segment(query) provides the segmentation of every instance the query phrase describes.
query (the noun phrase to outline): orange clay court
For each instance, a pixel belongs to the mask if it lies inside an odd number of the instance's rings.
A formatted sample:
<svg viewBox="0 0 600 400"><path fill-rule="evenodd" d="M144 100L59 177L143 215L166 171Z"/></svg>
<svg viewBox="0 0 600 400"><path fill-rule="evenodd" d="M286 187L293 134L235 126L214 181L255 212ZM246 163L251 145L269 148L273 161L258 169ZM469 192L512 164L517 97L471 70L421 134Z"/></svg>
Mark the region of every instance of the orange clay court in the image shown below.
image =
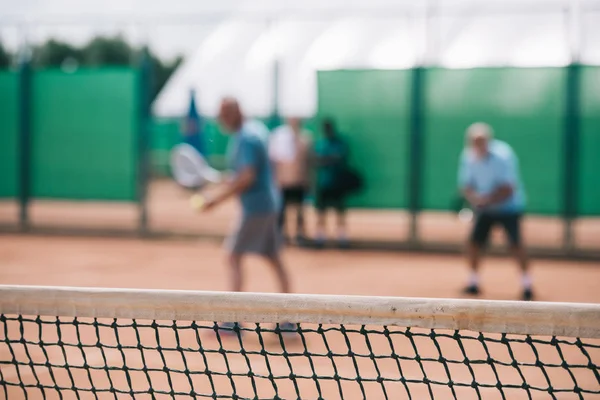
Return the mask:
<svg viewBox="0 0 600 400"><path fill-rule="evenodd" d="M156 180L150 185L148 203L149 227L151 231L181 234L219 236L226 235L238 210L237 201L230 201L207 214L193 214L189 205L191 193L166 180ZM30 223L32 227L53 230L64 228L89 229L106 229L119 232L135 232L137 227L138 211L135 203L81 202L35 199L30 204ZM405 210L375 210L351 209L348 214L349 237L354 240L392 242L406 241L409 236L410 216ZM458 244L463 242L470 226L459 222L455 213L424 211L418 216L421 239L425 242L432 242ZM563 227L561 219L527 214L523 226L523 233L527 246L555 249L562 247ZM575 221L573 228L575 245L582 249L596 251L600 248L600 218L582 218ZM15 228L18 224L18 206L16 202L0 201L0 227ZM314 236L315 216L313 210L307 206L307 233ZM498 230L493 236L495 243L502 244L505 237ZM293 225L295 218L287 219Z"/></svg>
<svg viewBox="0 0 600 400"><path fill-rule="evenodd" d="M200 290L223 291L227 286L227 276L220 244L213 241L167 241L46 237L5 235L0 238L0 284ZM468 273L462 258L453 256L333 251L317 252L291 248L284 254L296 293L450 298L458 296ZM69 387L71 378L83 386L109 387L108 374L115 388L125 390L165 389L170 387L162 367L180 371L186 365L191 370L202 371L207 366L216 371L226 368L218 347L236 352L227 356L231 371L246 374L248 368L237 338L218 338L207 323L207 328L197 330L208 355L204 360L200 355L196 339L189 330L179 329L181 345L189 349L182 355L175 351L145 351L143 361L137 349L124 350L123 355L129 368L156 368L145 378L145 373L131 371L129 384L125 372L94 370L88 375L79 369L52 368L57 384ZM600 270L597 265L554 261L535 261L532 270L538 299L544 301L600 303ZM336 373L351 380L340 383L344 399L363 398L362 389L369 399L385 398L378 383L366 382L362 386L350 379L359 373L363 378L399 374L394 360L378 360L376 369L370 358L359 359L355 365L349 356L335 360ZM483 299L511 300L519 298L519 275L511 260L490 257L485 263L482 273ZM311 357L312 366L306 357L295 357L289 365L282 357L268 356L274 375L288 375L291 367L297 375L334 375L333 364L327 357ZM326 354L322 338L315 334L306 334L306 344L296 338L286 338L282 343L274 333L263 333L263 347L270 352L302 352L307 349L314 353ZM124 345L137 343L132 329L120 328L116 331L108 323L96 332L89 326L81 326L81 341L92 345L99 338L104 344L116 345L117 340ZM250 258L244 270L247 278L247 291L264 292L275 291L275 281L269 270L260 261ZM85 353L87 365L122 367L124 363L119 350L112 348L101 350L92 346ZM170 373L172 387L188 394L192 386L197 392L212 393L206 376L199 373L188 379L184 374ZM259 355L260 342L254 332L242 335L244 350L257 352L248 356L254 373L267 374L266 358ZM75 347L48 346L48 355L56 364L83 365L82 351ZM140 342L151 347L173 348L176 339L172 329L158 330L159 336L141 327ZM422 379L424 373L436 377L445 375L441 364L425 363L424 372L415 361L402 361L404 377ZM600 384L591 371L577 370L574 375L581 387L597 391ZM465 339L464 346L469 358L486 359L485 348L475 340ZM335 331L325 335L334 353L344 353L349 350L341 334ZM416 347L421 357L437 357L433 342L426 337L416 339ZM237 394L250 399L254 396L251 380L245 377L234 378ZM274 398L275 390L270 380L256 378L255 386L260 398ZM548 368L549 379L555 387L568 386L571 379L565 371ZM280 398L296 398L296 389L291 379L276 380ZM452 364L449 371L454 381L470 383L471 375L463 364ZM318 391L313 381L298 379L298 388L303 398L318 398ZM440 339L440 351L448 358L461 359L461 352L453 341ZM340 389L333 380L324 380L319 389L324 398L340 398ZM217 375L211 384L227 398L232 394L231 379ZM41 335L46 342L57 341L56 318L48 318ZM404 384L385 383L388 398L409 398ZM535 356L526 344L517 344L512 348L521 362L535 362ZM570 363L585 363L575 346L564 346L562 356ZM545 363L561 362L551 347L540 345L538 357ZM478 382L496 383L494 372L483 366L474 369ZM387 343L382 335L369 335L372 349L385 355ZM520 384L520 377L508 368L499 368L498 373L503 382ZM490 343L487 349L495 359L510 362L502 345ZM432 397L424 385L409 385L411 397L417 399ZM536 399L557 398L561 399L580 398L577 394L559 393L552 397L546 393L533 391L530 396ZM366 341L358 335L349 335L353 352L366 352ZM544 386L547 379L539 372L525 373L527 384ZM433 398L453 398L448 385L434 385ZM462 399L479 398L472 388L456 387L456 396ZM63 399L96 399L91 392L66 392ZM61 329L63 343L76 340L75 328L66 326ZM20 368L20 381L36 383L31 368ZM10 366L0 369L6 381L18 379L16 368ZM480 389L481 399L502 398L496 389ZM409 342L398 340L395 351L414 355ZM41 368L36 375L40 383L48 385L52 382L47 369ZM36 328L25 323L24 338L32 340L39 336ZM6 395L10 399L24 398L20 387L9 387ZM507 389L506 393L510 399L529 398L526 392ZM32 350L29 356L34 363L44 361L44 354ZM97 398L132 398L127 395L100 393ZM23 347L14 346L16 359L27 356ZM18 334L18 324L7 324L9 334ZM45 399L59 399L58 394L48 390ZM597 362L600 349L592 348L591 358ZM4 345L0 356L4 360L11 357ZM28 393L30 399L44 398L34 390ZM144 399L153 397L149 394L135 396ZM600 398L596 394L584 398Z"/></svg>

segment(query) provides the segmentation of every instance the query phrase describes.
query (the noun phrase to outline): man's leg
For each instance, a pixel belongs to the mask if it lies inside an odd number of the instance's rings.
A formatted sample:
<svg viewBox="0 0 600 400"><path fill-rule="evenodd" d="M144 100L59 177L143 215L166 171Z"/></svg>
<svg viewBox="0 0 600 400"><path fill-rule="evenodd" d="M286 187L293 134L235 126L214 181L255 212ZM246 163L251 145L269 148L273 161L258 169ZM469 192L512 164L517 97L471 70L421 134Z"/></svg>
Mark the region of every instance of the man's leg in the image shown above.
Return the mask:
<svg viewBox="0 0 600 400"><path fill-rule="evenodd" d="M317 214L316 241L318 246L324 245L325 241L326 231L326 211L328 206L326 203L327 200L324 195L323 191L317 191L316 196L315 203Z"/></svg>
<svg viewBox="0 0 600 400"><path fill-rule="evenodd" d="M289 278L282 261L279 253L275 255L266 257L269 264L272 268L275 273L279 283L281 293L290 293L290 285Z"/></svg>
<svg viewBox="0 0 600 400"><path fill-rule="evenodd" d="M489 216L485 214L479 214L476 218L471 232L467 249L467 256L470 269L470 274L468 284L464 291L466 294L479 294L479 271L481 256L481 250L486 244L488 240L490 231L493 225L493 219Z"/></svg>
<svg viewBox="0 0 600 400"><path fill-rule="evenodd" d="M470 268L470 274L468 284L464 291L469 294L479 294L479 276L480 254L480 245L470 240L467 247L467 255L468 261Z"/></svg>
<svg viewBox="0 0 600 400"><path fill-rule="evenodd" d="M511 245L511 250L514 257L518 264L523 276L529 275L529 262L527 254L525 249L522 244L517 244L515 245ZM528 285L524 281L524 286L530 286L530 282Z"/></svg>
<svg viewBox="0 0 600 400"><path fill-rule="evenodd" d="M279 282L280 288L281 293L291 293L290 284L288 275L281 259L281 255L278 253L272 256L267 256L266 258L269 264L273 269L276 275ZM282 322L278 324L278 326L282 333L292 334L298 330L298 325L294 323L286 322Z"/></svg>
<svg viewBox="0 0 600 400"><path fill-rule="evenodd" d="M515 215L510 215L505 217L502 222L508 239L511 246L512 253L521 271L522 275L523 300L533 300L532 279L529 272L529 262L525 248L522 242L520 220L521 222L521 216L517 214Z"/></svg>
<svg viewBox="0 0 600 400"><path fill-rule="evenodd" d="M317 245L324 245L326 236L326 208L319 208L317 211L317 220L316 239Z"/></svg>
<svg viewBox="0 0 600 400"><path fill-rule="evenodd" d="M337 223L338 241L341 246L346 246L348 243L347 229L346 218L346 211L342 204L338 204L337 210Z"/></svg>
<svg viewBox="0 0 600 400"><path fill-rule="evenodd" d="M284 188L281 192L281 206L279 215L279 219L278 221L281 232L284 238L286 235L285 223L286 221L286 216L288 205L288 197L287 193L285 189Z"/></svg>
<svg viewBox="0 0 600 400"><path fill-rule="evenodd" d="M305 237L305 223L304 212L304 208L302 204L298 204L297 209L297 238L301 238Z"/></svg>
<svg viewBox="0 0 600 400"><path fill-rule="evenodd" d="M297 239L301 240L305 238L305 227L304 208L304 204L305 194L303 189L299 189L298 193L297 204L297 217L296 221L297 225Z"/></svg>
<svg viewBox="0 0 600 400"><path fill-rule="evenodd" d="M228 258L229 267L230 269L230 287L231 291L238 292L242 292L242 281L243 279L241 267L242 255L235 253L231 253Z"/></svg>

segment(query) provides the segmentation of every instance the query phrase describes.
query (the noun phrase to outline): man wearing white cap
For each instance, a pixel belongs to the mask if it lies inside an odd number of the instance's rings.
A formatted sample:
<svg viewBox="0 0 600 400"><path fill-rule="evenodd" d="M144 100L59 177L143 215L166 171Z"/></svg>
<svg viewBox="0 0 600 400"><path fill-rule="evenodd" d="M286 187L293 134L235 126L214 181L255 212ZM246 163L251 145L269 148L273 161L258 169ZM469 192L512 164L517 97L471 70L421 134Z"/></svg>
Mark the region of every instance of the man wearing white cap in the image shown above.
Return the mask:
<svg viewBox="0 0 600 400"><path fill-rule="evenodd" d="M487 243L491 229L496 225L501 225L506 233L513 253L522 271L523 300L531 300L533 296L527 256L521 239L521 219L525 205L524 191L519 176L518 160L511 147L506 143L493 139L492 127L483 123L475 123L468 128L466 133L467 145L461 156L459 172L459 186L465 198L471 205L475 214L474 225L469 239L468 256L471 269L471 276L465 292L469 294L479 294L479 276L480 252Z"/></svg>

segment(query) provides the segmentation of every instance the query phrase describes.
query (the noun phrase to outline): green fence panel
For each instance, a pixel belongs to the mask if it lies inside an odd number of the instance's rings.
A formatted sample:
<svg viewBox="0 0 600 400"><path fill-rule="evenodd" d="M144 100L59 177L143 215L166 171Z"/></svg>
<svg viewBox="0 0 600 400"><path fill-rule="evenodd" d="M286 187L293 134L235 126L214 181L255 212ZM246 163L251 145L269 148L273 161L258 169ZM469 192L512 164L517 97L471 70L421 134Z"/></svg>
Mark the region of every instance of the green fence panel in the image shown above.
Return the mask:
<svg viewBox="0 0 600 400"><path fill-rule="evenodd" d="M151 167L154 175L162 176L166 176L170 175L170 151L175 145L181 142L180 125L180 120L172 118L162 118L160 119L155 119L151 121L150 136Z"/></svg>
<svg viewBox="0 0 600 400"><path fill-rule="evenodd" d="M528 202L527 210L534 213L555 215L562 213L563 161L562 145L563 141L565 70L557 68L535 68L529 69L507 68L493 68L462 70L451 70L434 68L426 71L425 140L423 182L423 205L425 209L444 210L451 209L457 197L457 172L459 156L464 144L464 134L467 127L474 122L481 121L489 123L493 128L497 138L508 142L518 155Z"/></svg>
<svg viewBox="0 0 600 400"><path fill-rule="evenodd" d="M406 190L408 183L408 154L411 71L329 71L318 73L318 114L319 118L330 117L334 119L340 132L348 142L350 150L350 159L354 167L363 175L365 182L365 191L352 198L350 205L354 207L375 208L406 208L408 204L408 197Z"/></svg>
<svg viewBox="0 0 600 400"><path fill-rule="evenodd" d="M33 197L130 201L136 199L136 185L138 160L139 100L138 92L139 76L137 70L126 68L105 68L101 69L83 69L73 73L65 73L60 70L45 70L35 72L33 77L32 116L32 191Z"/></svg>
<svg viewBox="0 0 600 400"><path fill-rule="evenodd" d="M581 108L579 158L579 175L578 214L586 216L600 215L600 67L583 67L581 71Z"/></svg>
<svg viewBox="0 0 600 400"><path fill-rule="evenodd" d="M208 157L210 164L219 169L226 169L226 154L229 141L229 136L221 128L219 124L216 120L210 119L205 121L205 139L207 142L207 147Z"/></svg>
<svg viewBox="0 0 600 400"><path fill-rule="evenodd" d="M18 150L19 140L19 73L11 71L0 71L0 181L0 198L14 198L18 196L19 188L19 154Z"/></svg>

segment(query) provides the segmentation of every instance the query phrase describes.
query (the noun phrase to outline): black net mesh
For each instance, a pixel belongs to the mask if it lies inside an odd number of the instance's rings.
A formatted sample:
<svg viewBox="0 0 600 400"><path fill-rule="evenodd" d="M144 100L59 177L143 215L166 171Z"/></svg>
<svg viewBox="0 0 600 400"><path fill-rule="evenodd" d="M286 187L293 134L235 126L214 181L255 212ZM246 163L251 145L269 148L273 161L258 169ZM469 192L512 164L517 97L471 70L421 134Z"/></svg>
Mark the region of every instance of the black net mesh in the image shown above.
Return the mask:
<svg viewBox="0 0 600 400"><path fill-rule="evenodd" d="M189 398L278 399L441 399L600 398L600 341L574 338L543 337L375 326L316 325L310 324L236 324L181 321L155 321L13 316L0 315L0 399L185 399Z"/></svg>

